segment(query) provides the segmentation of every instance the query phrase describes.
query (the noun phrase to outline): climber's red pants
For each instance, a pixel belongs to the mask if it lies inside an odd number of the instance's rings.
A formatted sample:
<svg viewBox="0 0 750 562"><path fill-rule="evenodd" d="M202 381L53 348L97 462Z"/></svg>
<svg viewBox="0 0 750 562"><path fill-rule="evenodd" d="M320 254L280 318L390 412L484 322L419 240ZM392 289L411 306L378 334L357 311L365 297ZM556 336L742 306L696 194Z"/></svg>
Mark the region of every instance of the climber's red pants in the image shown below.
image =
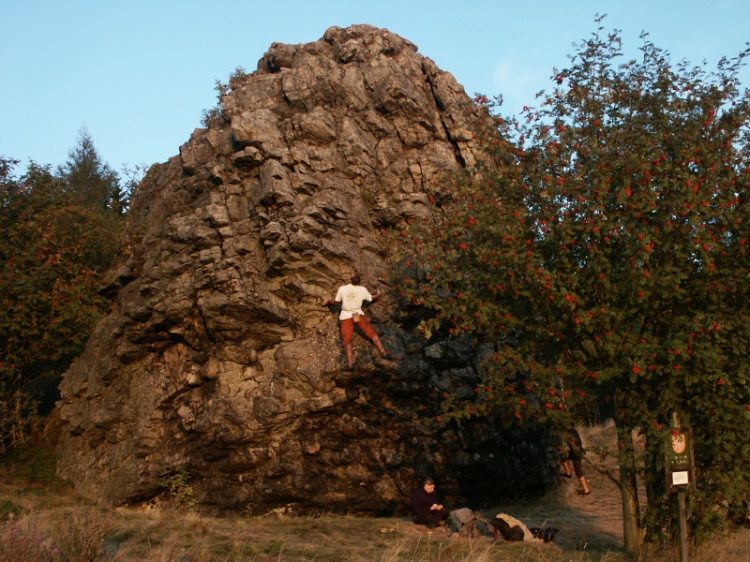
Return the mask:
<svg viewBox="0 0 750 562"><path fill-rule="evenodd" d="M355 322L350 318L341 321L341 333L344 345L348 345L352 344L352 339L355 327ZM363 333L367 335L371 339L377 337L377 334L365 316L361 315L359 321L357 324Z"/></svg>

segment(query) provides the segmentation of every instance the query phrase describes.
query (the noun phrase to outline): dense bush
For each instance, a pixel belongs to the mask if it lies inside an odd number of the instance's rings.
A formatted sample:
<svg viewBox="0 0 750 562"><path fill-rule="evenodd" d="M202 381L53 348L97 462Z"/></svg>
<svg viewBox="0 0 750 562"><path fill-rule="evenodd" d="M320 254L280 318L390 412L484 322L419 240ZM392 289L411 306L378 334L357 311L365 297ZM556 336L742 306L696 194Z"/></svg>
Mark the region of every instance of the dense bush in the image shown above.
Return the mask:
<svg viewBox="0 0 750 562"><path fill-rule="evenodd" d="M16 161L0 157L0 452L23 442L29 434L39 404L48 388L56 386L58 378L81 351L93 326L107 308L107 301L98 293L101 276L120 252L120 230L125 206L117 178L99 159L89 137L84 133L66 166L54 174L49 168L32 163L20 178L15 175Z"/></svg>

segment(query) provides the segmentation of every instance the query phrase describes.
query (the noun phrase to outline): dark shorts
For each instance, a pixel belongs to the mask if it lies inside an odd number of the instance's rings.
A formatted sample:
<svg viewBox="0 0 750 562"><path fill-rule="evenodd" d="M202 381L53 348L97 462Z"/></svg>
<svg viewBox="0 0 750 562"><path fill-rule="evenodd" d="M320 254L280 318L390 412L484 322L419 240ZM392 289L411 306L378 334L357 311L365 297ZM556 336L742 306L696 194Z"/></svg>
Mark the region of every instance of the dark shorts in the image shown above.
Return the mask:
<svg viewBox="0 0 750 562"><path fill-rule="evenodd" d="M570 456L568 460L572 461L576 477L580 478L583 477L582 459L579 457Z"/></svg>

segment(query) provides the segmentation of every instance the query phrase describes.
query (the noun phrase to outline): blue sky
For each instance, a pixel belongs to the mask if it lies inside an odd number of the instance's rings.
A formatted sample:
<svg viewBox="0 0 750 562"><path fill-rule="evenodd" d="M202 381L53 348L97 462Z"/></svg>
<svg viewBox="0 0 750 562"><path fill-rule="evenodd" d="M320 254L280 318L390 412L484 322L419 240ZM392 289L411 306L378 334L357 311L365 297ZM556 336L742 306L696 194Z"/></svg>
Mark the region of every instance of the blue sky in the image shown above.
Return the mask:
<svg viewBox="0 0 750 562"><path fill-rule="evenodd" d="M420 53L434 60L440 68L453 74L469 94L504 95L504 113L516 114L523 105L534 105L536 91L550 88L551 69L565 67L574 44L591 36L596 29L595 14L606 14L605 28L621 30L627 53L636 56L642 30L655 45L670 52L673 63L685 59L696 65L705 61L713 68L721 56L736 56L750 39L750 3L746 0L569 0L477 0L461 3L454 0L330 0L180 0L0 0L0 155L54 166L64 163L83 126L88 130L103 160L119 173L122 166L163 162L175 155L200 123L202 112L216 105L215 81L225 81L238 66L250 73L272 42L305 43L320 39L328 27L364 23L386 28L418 45ZM743 71L743 84L750 88L750 71Z"/></svg>

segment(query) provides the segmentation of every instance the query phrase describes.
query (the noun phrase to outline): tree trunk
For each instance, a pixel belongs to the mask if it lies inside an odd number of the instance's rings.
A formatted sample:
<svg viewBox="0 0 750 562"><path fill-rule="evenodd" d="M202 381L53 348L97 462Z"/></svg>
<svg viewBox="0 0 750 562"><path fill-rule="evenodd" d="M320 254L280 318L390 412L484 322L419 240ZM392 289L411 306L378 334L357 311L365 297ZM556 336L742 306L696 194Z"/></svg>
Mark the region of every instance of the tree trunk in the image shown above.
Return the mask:
<svg viewBox="0 0 750 562"><path fill-rule="evenodd" d="M636 474L635 453L631 430L618 427L617 431L619 451L620 489L622 498L624 547L627 554L637 555L640 549L641 534L640 529L640 518Z"/></svg>
<svg viewBox="0 0 750 562"><path fill-rule="evenodd" d="M644 464L643 483L645 490L647 505L641 521L642 528L645 538L658 533L669 502L664 501L668 496L665 474L665 454L663 433L657 430L652 430L646 433L646 448L644 452Z"/></svg>

